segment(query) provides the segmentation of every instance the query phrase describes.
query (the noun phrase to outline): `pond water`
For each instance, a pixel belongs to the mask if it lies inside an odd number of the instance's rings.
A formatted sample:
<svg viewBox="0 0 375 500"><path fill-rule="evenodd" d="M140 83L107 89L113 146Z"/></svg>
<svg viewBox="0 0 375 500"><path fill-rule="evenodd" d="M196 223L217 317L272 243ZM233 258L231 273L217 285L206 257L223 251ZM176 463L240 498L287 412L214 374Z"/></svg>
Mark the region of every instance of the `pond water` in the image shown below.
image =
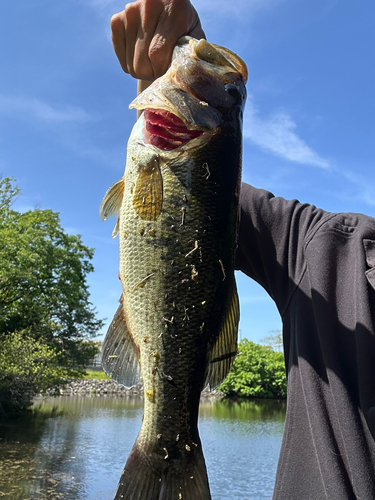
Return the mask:
<svg viewBox="0 0 375 500"><path fill-rule="evenodd" d="M16 500L113 500L119 478L129 453L140 428L143 411L143 400L111 397L60 397L37 401L30 412L20 418L0 423L0 497ZM201 404L199 426L213 500L251 499L256 500L271 500L279 451L281 444L285 414L285 403L278 401L251 401L211 400Z"/></svg>

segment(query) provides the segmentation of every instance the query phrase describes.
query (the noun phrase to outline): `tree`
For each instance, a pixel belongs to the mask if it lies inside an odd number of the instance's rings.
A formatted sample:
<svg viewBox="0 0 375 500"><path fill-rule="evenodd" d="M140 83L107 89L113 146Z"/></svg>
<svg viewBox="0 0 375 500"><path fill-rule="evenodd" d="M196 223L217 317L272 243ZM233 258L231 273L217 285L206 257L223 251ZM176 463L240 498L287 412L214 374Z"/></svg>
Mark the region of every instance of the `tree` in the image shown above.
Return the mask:
<svg viewBox="0 0 375 500"><path fill-rule="evenodd" d="M37 342L52 349L54 353L59 354L59 364L77 373L87 359L91 359L97 351L96 345L91 341L103 324L103 320L97 319L96 312L89 300L87 275L94 270L91 262L94 250L83 245L80 235L68 235L60 225L59 215L53 211L36 209L21 213L12 209L12 205L19 192L12 179L5 178L0 181L0 342L15 332L27 332L27 337L32 338Z"/></svg>
<svg viewBox="0 0 375 500"><path fill-rule="evenodd" d="M274 351L281 352L283 351L283 341L282 332L279 330L271 330L270 333L274 334L261 339L261 343L267 346L270 346Z"/></svg>
<svg viewBox="0 0 375 500"><path fill-rule="evenodd" d="M228 395L232 395L261 398L286 398L286 380L284 360L282 353L273 351L270 347L259 345L244 338L239 344L239 354L236 358L227 377L221 385L219 389Z"/></svg>

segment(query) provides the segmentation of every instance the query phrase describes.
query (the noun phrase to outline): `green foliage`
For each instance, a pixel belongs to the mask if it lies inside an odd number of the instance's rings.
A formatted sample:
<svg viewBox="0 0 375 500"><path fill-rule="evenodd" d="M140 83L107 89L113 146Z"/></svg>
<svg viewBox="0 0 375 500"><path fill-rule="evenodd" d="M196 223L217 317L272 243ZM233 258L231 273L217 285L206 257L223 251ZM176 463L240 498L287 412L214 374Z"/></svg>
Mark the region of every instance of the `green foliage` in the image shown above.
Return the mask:
<svg viewBox="0 0 375 500"><path fill-rule="evenodd" d="M227 377L218 389L229 395L233 395L258 398L286 398L286 381L284 360L282 353L273 351L270 347L260 345L243 338L239 345L239 350L240 354L235 360Z"/></svg>
<svg viewBox="0 0 375 500"><path fill-rule="evenodd" d="M86 370L84 377L86 379L90 379L105 380L109 378L105 373L104 371L100 370Z"/></svg>
<svg viewBox="0 0 375 500"><path fill-rule="evenodd" d="M21 213L12 209L12 205L19 192L12 179L5 178L0 181L0 340L2 344L13 332L22 332L26 339L34 339L35 345L42 347L57 356L58 363L72 373L78 373L86 361L93 358L98 351L97 345L91 341L103 324L103 320L97 319L95 310L89 300L87 275L94 270L91 262L94 250L83 245L80 235L68 235L60 225L59 215L53 211L36 209ZM21 363L18 372L23 373Z"/></svg>
<svg viewBox="0 0 375 500"><path fill-rule="evenodd" d="M56 350L40 341L36 341L29 331L20 331L8 335L1 340L0 345L0 416L14 413L27 407L31 404L33 396L37 393L43 392L52 385L60 383L62 377L67 376L67 370L60 365L61 353L56 352Z"/></svg>

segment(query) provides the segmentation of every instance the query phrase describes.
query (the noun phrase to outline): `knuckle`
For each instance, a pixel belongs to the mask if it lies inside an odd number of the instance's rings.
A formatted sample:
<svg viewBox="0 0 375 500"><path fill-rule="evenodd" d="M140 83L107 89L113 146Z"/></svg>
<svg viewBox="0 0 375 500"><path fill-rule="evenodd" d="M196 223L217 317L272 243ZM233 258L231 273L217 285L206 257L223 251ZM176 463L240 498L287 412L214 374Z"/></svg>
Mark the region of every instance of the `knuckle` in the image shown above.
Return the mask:
<svg viewBox="0 0 375 500"><path fill-rule="evenodd" d="M140 10L140 1L137 1L126 4L124 11L123 10L125 20L127 21L131 21L136 16L137 16Z"/></svg>
<svg viewBox="0 0 375 500"><path fill-rule="evenodd" d="M148 56L151 64L154 69L155 76L161 76L167 69L170 63L171 59L171 53L170 49L166 44L164 39L160 38L158 39L154 39L150 45L148 53Z"/></svg>
<svg viewBox="0 0 375 500"><path fill-rule="evenodd" d="M148 54L149 58L152 62L157 62L160 60L162 60L165 55L165 39L159 36L155 36L151 42L149 46Z"/></svg>
<svg viewBox="0 0 375 500"><path fill-rule="evenodd" d="M119 26L123 25L122 13L117 13L119 14L115 14L111 17L110 24L112 32L117 30Z"/></svg>

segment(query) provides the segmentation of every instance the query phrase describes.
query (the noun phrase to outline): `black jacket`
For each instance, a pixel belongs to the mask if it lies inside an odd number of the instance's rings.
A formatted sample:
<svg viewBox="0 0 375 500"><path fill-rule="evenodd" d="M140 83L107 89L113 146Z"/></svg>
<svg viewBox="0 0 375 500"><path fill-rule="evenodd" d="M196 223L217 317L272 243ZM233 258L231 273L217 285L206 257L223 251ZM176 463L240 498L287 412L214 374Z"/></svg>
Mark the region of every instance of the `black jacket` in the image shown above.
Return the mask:
<svg viewBox="0 0 375 500"><path fill-rule="evenodd" d="M283 321L284 349L288 383L287 411L284 435L275 484L274 500L375 500L375 219L361 214L339 214L329 213L310 205L275 197L271 193L243 184L241 195L241 216L236 267L258 282L275 301Z"/></svg>

